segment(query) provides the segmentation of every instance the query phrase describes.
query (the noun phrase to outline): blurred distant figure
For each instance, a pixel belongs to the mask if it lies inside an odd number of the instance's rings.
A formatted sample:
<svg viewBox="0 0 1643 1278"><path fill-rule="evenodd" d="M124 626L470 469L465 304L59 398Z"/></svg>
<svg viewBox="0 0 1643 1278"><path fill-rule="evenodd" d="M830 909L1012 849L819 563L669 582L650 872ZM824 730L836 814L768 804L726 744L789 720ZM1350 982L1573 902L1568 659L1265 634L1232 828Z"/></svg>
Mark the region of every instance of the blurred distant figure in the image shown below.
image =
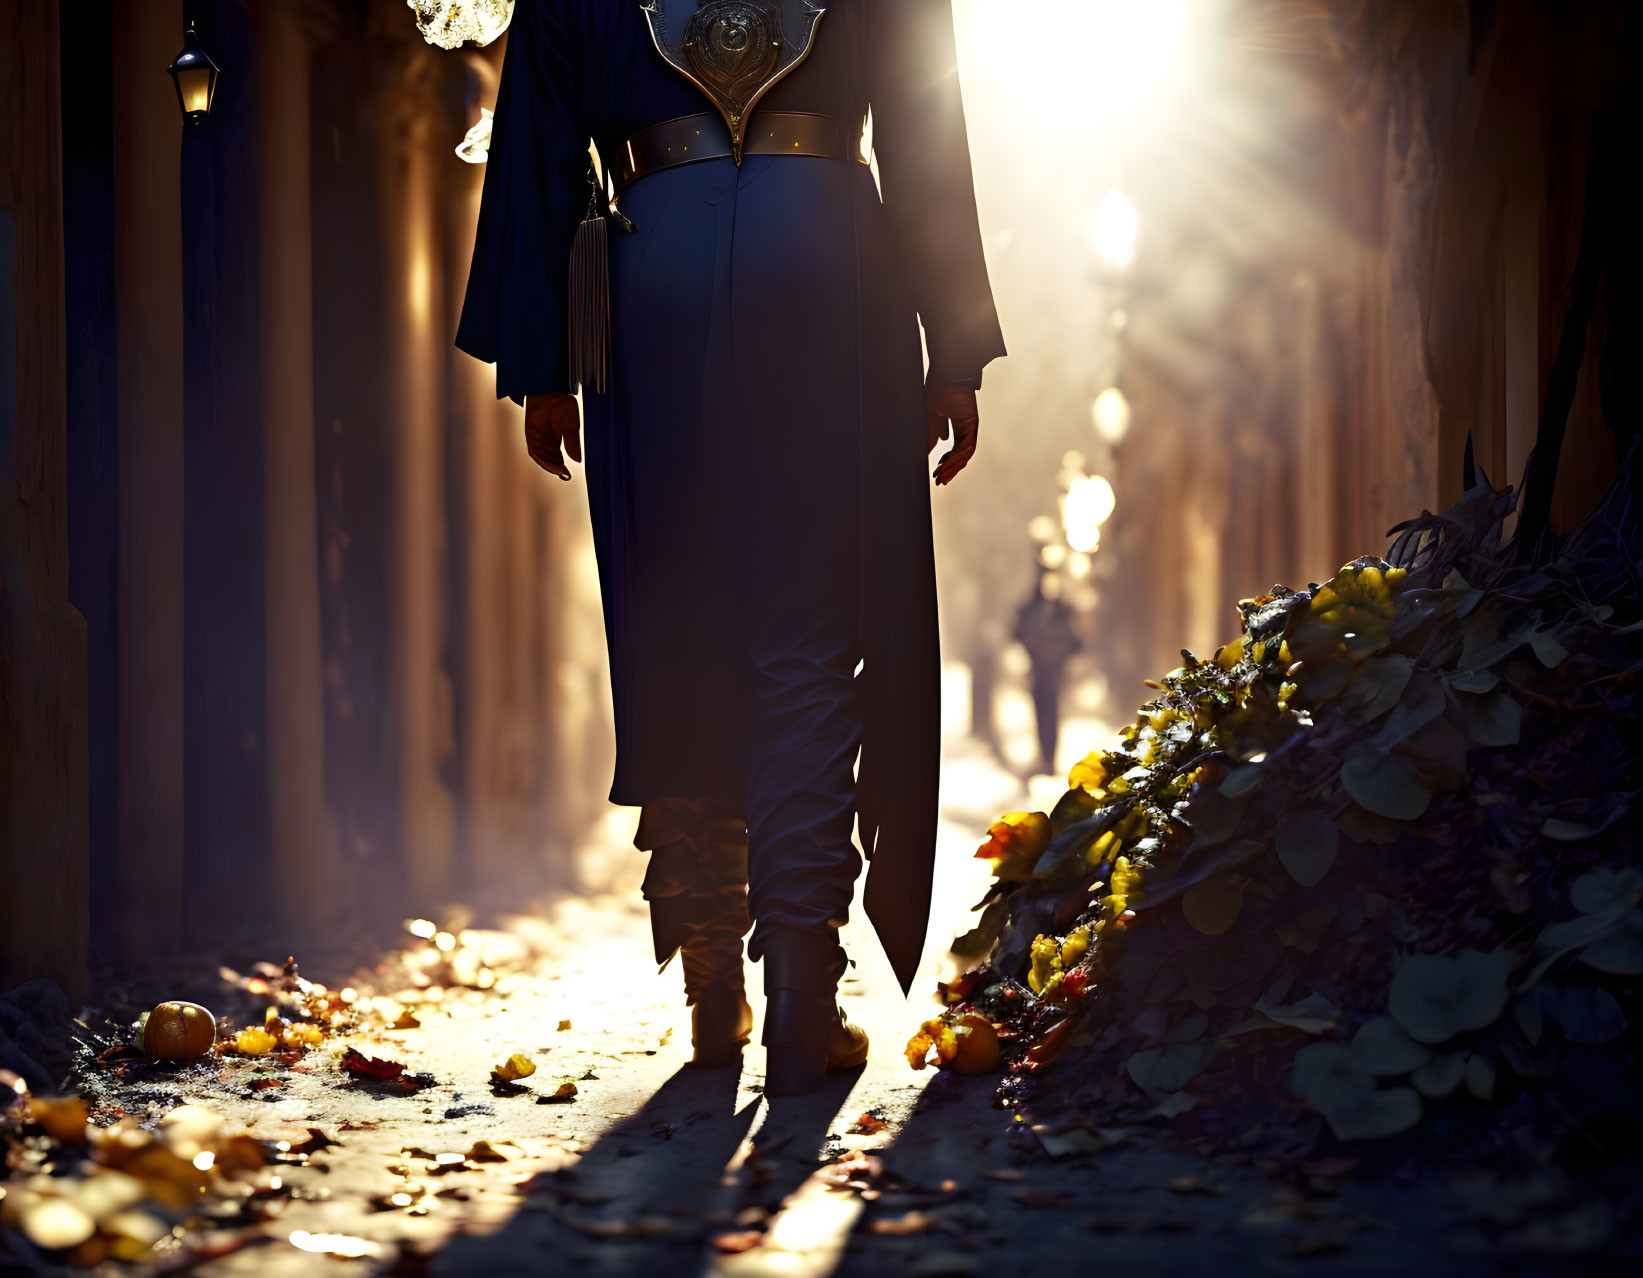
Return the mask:
<svg viewBox="0 0 1643 1278"><path fill-rule="evenodd" d="M1060 579L1053 573L1041 570L1032 596L1017 612L1014 638L1023 645L1031 661L1031 687L1040 755L1036 772L1054 773L1060 723L1060 703L1066 663L1082 646L1075 629L1072 609L1060 596Z"/></svg>

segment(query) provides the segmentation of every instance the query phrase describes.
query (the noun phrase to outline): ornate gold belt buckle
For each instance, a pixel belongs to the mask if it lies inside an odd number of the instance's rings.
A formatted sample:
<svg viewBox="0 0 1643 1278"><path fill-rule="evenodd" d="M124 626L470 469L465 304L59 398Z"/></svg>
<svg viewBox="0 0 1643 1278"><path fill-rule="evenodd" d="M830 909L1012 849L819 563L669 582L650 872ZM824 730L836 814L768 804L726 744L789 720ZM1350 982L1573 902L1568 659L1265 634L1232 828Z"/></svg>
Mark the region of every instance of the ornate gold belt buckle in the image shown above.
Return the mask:
<svg viewBox="0 0 1643 1278"><path fill-rule="evenodd" d="M748 119L759 98L807 56L824 9L808 0L707 0L680 19L691 0L649 0L645 7L655 45L665 59L700 88L723 116L730 132L734 163L741 164Z"/></svg>

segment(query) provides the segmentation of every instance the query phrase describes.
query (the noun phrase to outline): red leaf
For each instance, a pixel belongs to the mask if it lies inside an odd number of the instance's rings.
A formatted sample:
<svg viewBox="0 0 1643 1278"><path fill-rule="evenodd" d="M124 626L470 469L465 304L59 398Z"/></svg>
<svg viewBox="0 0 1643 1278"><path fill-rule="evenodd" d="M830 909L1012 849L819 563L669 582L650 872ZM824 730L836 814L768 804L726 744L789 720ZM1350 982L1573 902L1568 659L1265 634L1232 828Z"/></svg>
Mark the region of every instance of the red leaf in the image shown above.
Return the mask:
<svg viewBox="0 0 1643 1278"><path fill-rule="evenodd" d="M405 1067L403 1063L384 1059L369 1057L350 1047L346 1051L342 1060L342 1068L352 1076L379 1079L396 1079L403 1074Z"/></svg>

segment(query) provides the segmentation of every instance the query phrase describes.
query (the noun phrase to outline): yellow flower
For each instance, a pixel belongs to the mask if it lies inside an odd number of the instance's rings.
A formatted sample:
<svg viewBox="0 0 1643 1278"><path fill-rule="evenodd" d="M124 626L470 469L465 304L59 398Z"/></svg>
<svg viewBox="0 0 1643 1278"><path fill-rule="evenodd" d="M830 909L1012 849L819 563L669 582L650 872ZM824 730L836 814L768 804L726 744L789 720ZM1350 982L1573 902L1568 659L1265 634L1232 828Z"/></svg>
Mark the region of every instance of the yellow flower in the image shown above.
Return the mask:
<svg viewBox="0 0 1643 1278"><path fill-rule="evenodd" d="M1383 569L1377 561L1361 560L1348 565L1313 594L1306 616L1288 639L1291 655L1302 662L1317 663L1342 655L1355 662L1385 648L1390 641L1397 590L1406 573L1400 568Z"/></svg>
<svg viewBox="0 0 1643 1278"><path fill-rule="evenodd" d="M1031 948L1031 964L1028 974L1028 984L1033 993L1041 995L1060 977L1062 969L1060 942L1054 936L1040 935L1033 942Z"/></svg>
<svg viewBox="0 0 1643 1278"><path fill-rule="evenodd" d="M1044 812L1011 812L1003 815L989 827L987 841L980 846L975 855L979 859L991 859L994 863L994 873L997 878L1013 882L1026 882L1032 879L1034 866L1051 841L1053 834L1050 818Z"/></svg>
<svg viewBox="0 0 1643 1278"><path fill-rule="evenodd" d="M1114 863L1109 885L1109 895L1100 898L1099 903L1103 910L1105 920L1117 920L1130 906L1130 898L1138 893L1142 874L1135 868L1127 857L1119 856Z"/></svg>
<svg viewBox="0 0 1643 1278"><path fill-rule="evenodd" d="M258 1056L268 1054L278 1045L277 1037L261 1026L252 1026L241 1030L235 1036L234 1043L237 1049L247 1055Z"/></svg>
<svg viewBox="0 0 1643 1278"><path fill-rule="evenodd" d="M950 1059L957 1054L957 1044L952 1025L942 1018L925 1021L909 1041L905 1051L910 1066L915 1069L923 1069L929 1062L929 1054L934 1048L938 1064Z"/></svg>
<svg viewBox="0 0 1643 1278"><path fill-rule="evenodd" d="M1097 791L1104 787L1108 774L1105 764L1105 752L1099 750L1089 754L1073 766L1069 774L1068 782L1069 788Z"/></svg>
<svg viewBox="0 0 1643 1278"><path fill-rule="evenodd" d="M1085 863L1088 868L1094 869L1104 862L1115 852L1119 845L1119 837L1116 831L1109 829L1097 838L1085 853Z"/></svg>
<svg viewBox="0 0 1643 1278"><path fill-rule="evenodd" d="M1089 925L1084 925L1071 932L1062 942L1060 948L1060 959L1063 971L1071 968L1079 962L1088 950L1092 939L1092 933Z"/></svg>
<svg viewBox="0 0 1643 1278"><path fill-rule="evenodd" d="M1244 657L1248 637L1242 637L1218 649L1214 656L1214 663L1224 671L1231 672Z"/></svg>

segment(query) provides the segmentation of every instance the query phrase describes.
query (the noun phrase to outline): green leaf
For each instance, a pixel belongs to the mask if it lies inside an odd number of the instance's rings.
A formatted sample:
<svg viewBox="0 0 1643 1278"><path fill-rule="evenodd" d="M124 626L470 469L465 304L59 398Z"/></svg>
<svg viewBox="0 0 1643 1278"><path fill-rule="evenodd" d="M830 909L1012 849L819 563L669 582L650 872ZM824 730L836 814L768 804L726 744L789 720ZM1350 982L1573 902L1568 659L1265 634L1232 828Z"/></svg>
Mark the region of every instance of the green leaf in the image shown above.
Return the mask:
<svg viewBox="0 0 1643 1278"><path fill-rule="evenodd" d="M1412 659L1397 653L1362 665L1350 684L1342 702L1367 722L1374 721L1397 705L1409 683L1415 666Z"/></svg>
<svg viewBox="0 0 1643 1278"><path fill-rule="evenodd" d="M1591 837L1599 832L1588 826L1558 818L1548 818L1542 825L1540 832L1543 836L1560 841L1577 841Z"/></svg>
<svg viewBox="0 0 1643 1278"><path fill-rule="evenodd" d="M1499 688L1478 698L1470 707L1467 718L1467 732L1471 740L1486 747L1500 747L1517 744L1520 739L1523 709L1506 688Z"/></svg>
<svg viewBox="0 0 1643 1278"><path fill-rule="evenodd" d="M1343 834L1356 842L1386 846L1396 843L1402 828L1400 823L1370 812L1356 803L1349 803L1336 819Z"/></svg>
<svg viewBox="0 0 1643 1278"><path fill-rule="evenodd" d="M1196 930L1205 935L1219 935L1227 931L1237 919L1242 907L1244 880L1220 872L1193 885L1182 896L1182 910L1187 922Z"/></svg>
<svg viewBox="0 0 1643 1278"><path fill-rule="evenodd" d="M1186 811L1186 822L1193 829L1198 845L1211 846L1220 843L1232 835L1237 828L1248 801L1247 796L1235 799L1217 790L1193 799Z"/></svg>
<svg viewBox="0 0 1643 1278"><path fill-rule="evenodd" d="M1229 798L1237 798L1253 791L1260 782L1262 774L1261 764L1256 763L1246 763L1230 771L1219 787L1219 792Z"/></svg>
<svg viewBox="0 0 1643 1278"><path fill-rule="evenodd" d="M1643 975L1643 914L1633 910L1628 915L1621 928L1595 942L1581 952L1580 961L1598 971L1615 975Z"/></svg>
<svg viewBox="0 0 1643 1278"><path fill-rule="evenodd" d="M1463 1072L1464 1081L1468 1090L1477 1100L1486 1102L1492 1099L1496 1080L1496 1072L1493 1065L1482 1055L1474 1053L1467 1058Z"/></svg>
<svg viewBox="0 0 1643 1278"><path fill-rule="evenodd" d="M1279 1025L1309 1033L1321 1033L1334 1027L1339 1021L1339 1010L1320 994L1313 992L1300 1002L1286 1005L1277 1005L1264 999L1252 1009Z"/></svg>
<svg viewBox="0 0 1643 1278"><path fill-rule="evenodd" d="M1123 948L1115 966L1115 973L1122 988L1131 995L1141 997L1145 995L1164 963L1165 953L1160 943L1150 939L1144 932L1129 940Z"/></svg>
<svg viewBox="0 0 1643 1278"><path fill-rule="evenodd" d="M1275 847L1279 862L1295 881L1303 887L1312 887L1322 880L1334 862L1338 851L1339 830L1334 820L1318 809L1299 809L1286 812L1280 819L1275 830Z"/></svg>
<svg viewBox="0 0 1643 1278"><path fill-rule="evenodd" d="M1065 828L1088 819L1099 810L1100 800L1080 786L1065 791L1049 815L1053 826Z"/></svg>
<svg viewBox="0 0 1643 1278"><path fill-rule="evenodd" d="M1377 1090L1374 1075L1354 1065L1346 1048L1334 1043L1319 1043L1303 1048L1295 1057L1290 1084L1295 1093L1325 1116L1339 1140L1381 1139L1406 1131L1420 1120L1421 1099L1408 1087Z"/></svg>
<svg viewBox="0 0 1643 1278"><path fill-rule="evenodd" d="M1315 1043L1302 1048L1295 1056L1291 1074L1291 1087L1298 1096L1321 1111L1373 1092L1376 1086L1375 1075L1352 1063L1348 1049L1337 1043Z"/></svg>
<svg viewBox="0 0 1643 1278"><path fill-rule="evenodd" d="M1410 1087L1397 1087L1377 1091L1355 1099L1342 1106L1324 1112L1336 1137L1344 1141L1382 1139L1397 1135L1412 1128L1419 1122L1422 1112L1421 1097Z"/></svg>
<svg viewBox="0 0 1643 1278"><path fill-rule="evenodd" d="M1116 806L1108 806L1085 820L1079 821L1064 829L1054 837L1034 865L1032 874L1035 879L1052 879L1068 873L1075 868L1082 869L1084 854L1097 838L1115 823L1121 814Z"/></svg>
<svg viewBox="0 0 1643 1278"><path fill-rule="evenodd" d="M1404 959L1393 977L1389 992L1389 1011L1400 1027L1413 1038L1427 1044L1439 1043L1463 1032L1483 1028L1496 1020L1504 1009L1508 997L1507 978L1518 957L1505 949L1487 953L1465 948L1451 957L1418 954Z"/></svg>
<svg viewBox="0 0 1643 1278"><path fill-rule="evenodd" d="M1409 1038L1392 1018L1384 1016L1367 1021L1354 1036L1349 1047L1350 1063L1377 1076L1399 1075L1420 1068L1432 1059L1432 1051Z"/></svg>
<svg viewBox="0 0 1643 1278"><path fill-rule="evenodd" d="M1546 669L1554 669L1570 656L1568 650L1551 630L1541 630L1537 629L1528 636L1528 641L1537 658Z"/></svg>
<svg viewBox="0 0 1643 1278"><path fill-rule="evenodd" d="M1326 930L1340 913L1340 908L1335 900L1326 898L1276 926L1275 931L1278 937L1285 945L1309 954L1314 953Z"/></svg>
<svg viewBox="0 0 1643 1278"><path fill-rule="evenodd" d="M1443 713L1447 699L1442 683L1425 670L1417 670L1403 696L1373 740L1389 751Z"/></svg>
<svg viewBox="0 0 1643 1278"><path fill-rule="evenodd" d="M1570 1041L1588 1045L1599 1045L1610 1042L1621 1035L1626 1029L1627 1021L1619 1002L1606 990L1574 986L1568 987L1541 986L1541 1004L1546 1016L1556 1022Z"/></svg>
<svg viewBox="0 0 1643 1278"><path fill-rule="evenodd" d="M1138 1087L1156 1100L1182 1089L1200 1072L1213 1050L1211 1044L1197 1042L1144 1049L1133 1054L1126 1066L1128 1074Z"/></svg>
<svg viewBox="0 0 1643 1278"><path fill-rule="evenodd" d="M1460 672L1448 678L1448 684L1454 691L1464 693L1485 693L1493 690L1500 683L1500 676L1492 671L1486 670Z"/></svg>
<svg viewBox="0 0 1643 1278"><path fill-rule="evenodd" d="M1342 765L1341 782L1353 800L1372 813L1395 820L1414 820L1424 813L1430 801L1430 795L1414 764L1372 742L1360 742L1349 751Z"/></svg>
<svg viewBox="0 0 1643 1278"><path fill-rule="evenodd" d="M1411 1081L1421 1094L1433 1099L1440 1099L1449 1095L1460 1085L1465 1072L1466 1053L1450 1053L1431 1062L1414 1072Z"/></svg>
<svg viewBox="0 0 1643 1278"><path fill-rule="evenodd" d="M1151 1113L1156 1116L1168 1119L1172 1119L1190 1111L1198 1104L1198 1098L1189 1093L1182 1092L1168 1095L1160 1099L1159 1103Z"/></svg>
<svg viewBox="0 0 1643 1278"><path fill-rule="evenodd" d="M1633 869L1616 869L1601 867L1582 874L1570 886L1570 900L1576 909L1587 914L1595 913L1621 900L1632 901L1643 887L1643 874Z"/></svg>
<svg viewBox="0 0 1643 1278"><path fill-rule="evenodd" d="M1621 898L1601 907L1568 920L1552 924L1543 929L1536 941L1536 949L1543 953L1554 954L1576 948L1590 945L1622 927L1630 908L1627 898Z"/></svg>

